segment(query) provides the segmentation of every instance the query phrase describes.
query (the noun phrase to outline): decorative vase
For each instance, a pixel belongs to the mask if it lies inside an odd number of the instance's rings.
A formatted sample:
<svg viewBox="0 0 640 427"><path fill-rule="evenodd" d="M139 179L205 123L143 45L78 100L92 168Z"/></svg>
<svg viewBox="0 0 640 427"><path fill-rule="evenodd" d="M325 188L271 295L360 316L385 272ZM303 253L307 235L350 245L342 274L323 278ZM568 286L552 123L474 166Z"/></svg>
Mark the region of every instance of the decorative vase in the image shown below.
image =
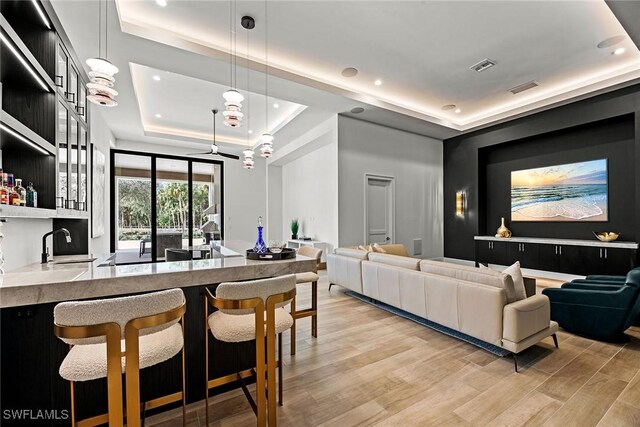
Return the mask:
<svg viewBox="0 0 640 427"><path fill-rule="evenodd" d="M253 249L254 252L258 254L265 254L267 251L267 247L263 239L263 234L262 217L258 217L258 237L255 245Z"/></svg>
<svg viewBox="0 0 640 427"><path fill-rule="evenodd" d="M502 238L510 238L512 234L510 230L505 226L505 221L503 216L501 219L501 226L497 229L495 237Z"/></svg>
<svg viewBox="0 0 640 427"><path fill-rule="evenodd" d="M293 239L291 240L297 240L298 238L297 234L292 234L291 238Z"/></svg>

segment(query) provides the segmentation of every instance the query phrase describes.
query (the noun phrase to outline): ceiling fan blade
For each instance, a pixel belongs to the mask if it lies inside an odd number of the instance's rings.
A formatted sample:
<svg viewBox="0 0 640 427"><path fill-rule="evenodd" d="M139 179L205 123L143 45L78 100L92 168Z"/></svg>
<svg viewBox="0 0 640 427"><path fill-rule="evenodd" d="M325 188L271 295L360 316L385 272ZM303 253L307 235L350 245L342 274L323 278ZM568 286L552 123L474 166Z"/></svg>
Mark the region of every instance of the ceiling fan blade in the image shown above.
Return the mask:
<svg viewBox="0 0 640 427"><path fill-rule="evenodd" d="M212 151L209 151L207 152L191 153L186 154L188 155L208 155L213 154Z"/></svg>
<svg viewBox="0 0 640 427"><path fill-rule="evenodd" d="M222 153L223 152L218 152L217 154L223 157L229 158L230 159L239 160L240 158L239 156L230 154Z"/></svg>

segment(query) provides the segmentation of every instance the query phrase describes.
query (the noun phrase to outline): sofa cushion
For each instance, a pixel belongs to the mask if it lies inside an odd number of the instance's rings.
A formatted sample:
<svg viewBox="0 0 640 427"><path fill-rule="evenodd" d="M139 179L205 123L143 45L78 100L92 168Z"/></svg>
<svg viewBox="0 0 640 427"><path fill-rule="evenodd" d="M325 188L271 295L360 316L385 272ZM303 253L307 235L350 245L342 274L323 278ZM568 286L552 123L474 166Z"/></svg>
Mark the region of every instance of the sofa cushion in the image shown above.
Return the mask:
<svg viewBox="0 0 640 427"><path fill-rule="evenodd" d="M387 252L381 244L376 243L374 244L373 245L373 251L377 253L387 253Z"/></svg>
<svg viewBox="0 0 640 427"><path fill-rule="evenodd" d="M519 261L517 261L512 265L507 268L502 272L508 274L512 277L514 284L514 288L517 301L522 300L527 298L524 282L524 280Z"/></svg>
<svg viewBox="0 0 640 427"><path fill-rule="evenodd" d="M515 263L502 271L502 273L509 274L513 281L514 285L514 289L516 301L519 301L527 298L523 275L522 274L519 261L516 261ZM484 271L496 271L489 267L482 264L480 264L480 269Z"/></svg>
<svg viewBox="0 0 640 427"><path fill-rule="evenodd" d="M336 248L335 250L335 254L359 259L362 260L366 260L368 256L368 252L356 249L348 248Z"/></svg>
<svg viewBox="0 0 640 427"><path fill-rule="evenodd" d="M369 253L369 261L377 262L381 263L395 266L412 270L419 270L419 265L420 261L419 259L395 255L379 253Z"/></svg>
<svg viewBox="0 0 640 427"><path fill-rule="evenodd" d="M479 268L433 260L424 260L419 263L421 271L453 278L461 280L483 284L504 289L506 293L508 304L517 300L512 277L507 274L491 270L492 269L483 270Z"/></svg>

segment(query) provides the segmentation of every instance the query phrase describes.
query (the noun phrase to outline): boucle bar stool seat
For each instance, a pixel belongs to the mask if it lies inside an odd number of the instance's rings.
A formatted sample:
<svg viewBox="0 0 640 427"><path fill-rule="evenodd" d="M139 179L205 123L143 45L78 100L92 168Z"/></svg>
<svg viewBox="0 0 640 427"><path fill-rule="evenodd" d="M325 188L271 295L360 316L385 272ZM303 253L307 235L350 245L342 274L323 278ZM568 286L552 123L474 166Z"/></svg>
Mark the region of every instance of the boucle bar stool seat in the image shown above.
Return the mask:
<svg viewBox="0 0 640 427"><path fill-rule="evenodd" d="M296 274L296 282L297 284L304 283L308 283L315 282L319 281L319 275L313 272L303 272L305 273L300 273Z"/></svg>
<svg viewBox="0 0 640 427"><path fill-rule="evenodd" d="M209 389L238 380L256 416L257 426L267 426L277 426L276 401L276 368L278 368L278 400L282 406L282 385L283 381L281 357L282 353L282 332L293 325L294 319L283 307L293 301L296 291L296 280L294 275L242 282L221 283L217 288L214 296L207 288L205 303L205 321L207 328L212 332L205 331L205 414L207 426L209 421ZM209 379L209 342L211 335L221 342L236 343L255 340L255 352L256 367L214 379ZM256 396L255 401L243 380L249 377L256 377ZM276 360L276 336L278 340L278 360ZM210 307L219 309L209 316Z"/></svg>
<svg viewBox="0 0 640 427"><path fill-rule="evenodd" d="M182 319L186 309L184 294L179 288L165 291L133 296L89 301L79 301L60 303L54 309L54 332L63 341L70 345L70 350L60 365L60 375L70 381L71 399L71 424L76 427L75 410L75 382L107 377L108 387L108 413L83 420L82 425L99 425L108 422L111 427L123 425L122 376L124 371L126 384L127 427L140 427L140 385L139 370L166 361L182 351L182 388L180 392L147 401L150 408L182 400L183 408L183 423L186 423L185 410L184 344Z"/></svg>
<svg viewBox="0 0 640 427"><path fill-rule="evenodd" d="M209 316L208 323L211 330L215 338L221 341L233 343L244 342L255 339L255 319L254 315L234 315L226 314L219 310ZM293 324L293 318L284 308L279 308L275 310L275 329L277 335L289 329Z"/></svg>
<svg viewBox="0 0 640 427"><path fill-rule="evenodd" d="M107 377L107 347L105 342L96 344L80 345L73 346L62 363L59 370L61 377L69 381L79 382L92 380ZM168 360L180 352L183 346L183 338L181 325L175 323L173 326L153 334L141 336L139 345L140 369L152 366ZM121 371L125 374L125 357L121 357ZM121 350L124 354L126 349L124 340L121 340Z"/></svg>
<svg viewBox="0 0 640 427"><path fill-rule="evenodd" d="M301 246L298 250L297 254L316 259L316 271L300 273L296 274L296 284L311 283L312 287L311 292L312 299L310 308L301 310L296 309L296 300L294 299L291 304L291 314L294 320L291 330L291 337L290 354L295 356L296 348L296 320L307 317L311 317L311 331L312 337L317 338L317 285L319 278L317 272L317 268L321 261L322 254L322 250L311 246Z"/></svg>

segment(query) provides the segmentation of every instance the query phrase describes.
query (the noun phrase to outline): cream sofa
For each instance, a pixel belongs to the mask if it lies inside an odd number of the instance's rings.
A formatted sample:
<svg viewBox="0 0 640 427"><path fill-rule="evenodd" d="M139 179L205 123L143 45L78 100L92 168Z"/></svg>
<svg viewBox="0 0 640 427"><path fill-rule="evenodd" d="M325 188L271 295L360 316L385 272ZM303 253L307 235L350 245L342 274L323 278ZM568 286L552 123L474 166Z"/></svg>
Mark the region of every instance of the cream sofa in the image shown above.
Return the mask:
<svg viewBox="0 0 640 427"><path fill-rule="evenodd" d="M514 354L517 369L516 354L551 335L556 342L557 323L550 320L550 303L545 295L536 295L517 301L511 276L503 273L455 264L344 248L337 248L334 254L327 255L328 282L341 286L368 297L506 350Z"/></svg>

